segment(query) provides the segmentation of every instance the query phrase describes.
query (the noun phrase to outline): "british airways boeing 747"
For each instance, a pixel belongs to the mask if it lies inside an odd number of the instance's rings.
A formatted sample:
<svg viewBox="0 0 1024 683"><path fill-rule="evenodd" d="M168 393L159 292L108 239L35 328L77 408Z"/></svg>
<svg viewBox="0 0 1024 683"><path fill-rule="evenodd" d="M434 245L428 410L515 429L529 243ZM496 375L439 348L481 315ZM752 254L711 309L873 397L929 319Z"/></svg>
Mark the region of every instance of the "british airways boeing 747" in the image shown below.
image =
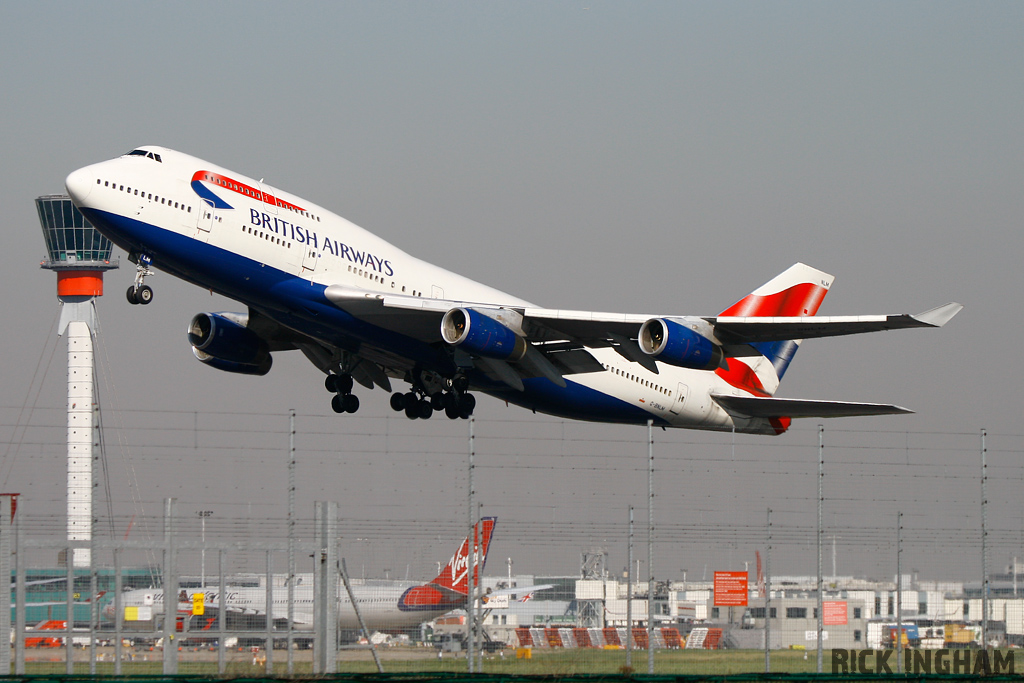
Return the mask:
<svg viewBox="0 0 1024 683"><path fill-rule="evenodd" d="M149 304L154 292L145 282L154 267L244 304L246 312L201 312L189 323L187 336L197 360L224 371L261 375L270 370L274 353L298 349L323 373L335 412L355 412L359 406L353 384L392 391L392 379L408 382L408 390L391 394L390 406L412 418L428 418L437 410L456 420L473 414L476 390L535 411L581 420L770 434L784 433L792 419L909 413L896 405L781 398L775 392L802 339L917 327L940 327L961 310L952 302L917 315L816 316L834 277L803 264L795 264L716 316L644 315L546 309L418 259L322 207L243 175L171 149L145 145L117 158L73 171L66 180L67 193L92 224L126 252L138 271L126 297L132 304Z"/></svg>

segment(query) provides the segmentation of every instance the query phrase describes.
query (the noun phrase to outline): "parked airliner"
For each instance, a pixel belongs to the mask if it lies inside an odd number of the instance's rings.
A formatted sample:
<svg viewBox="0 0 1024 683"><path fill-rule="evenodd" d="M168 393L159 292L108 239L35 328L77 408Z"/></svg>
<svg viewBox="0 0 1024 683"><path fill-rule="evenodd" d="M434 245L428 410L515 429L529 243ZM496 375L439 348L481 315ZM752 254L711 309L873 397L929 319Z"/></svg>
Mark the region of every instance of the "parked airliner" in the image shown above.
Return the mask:
<svg viewBox="0 0 1024 683"><path fill-rule="evenodd" d="M369 630L400 630L412 627L458 608L466 608L472 576L478 581L484 568L496 522L494 516L480 519L475 531L476 539L467 537L437 577L424 584L396 581L373 583L353 583L351 598L340 581L338 587L338 628L355 630L360 628L352 598L356 601L361 617ZM225 624L251 628L248 618L264 619L267 613L266 588L226 585L223 597ZM162 589L132 589L121 595L120 603L128 615L141 618L139 608L146 619L164 612L165 595ZM212 622L221 603L220 588L209 587L181 589L176 600L178 615L192 616L196 593L203 593L204 615ZM311 583L300 583L294 587L293 627L301 631L313 628L314 588ZM271 616L275 621L286 622L288 615L287 586L273 586ZM491 591L488 596L529 594L534 591L548 589L551 584ZM111 621L115 616L113 603L109 603L102 612Z"/></svg>
<svg viewBox="0 0 1024 683"><path fill-rule="evenodd" d="M150 304L154 290L144 282L154 267L246 305L246 312L199 312L188 325L187 336L197 360L224 371L260 375L269 372L275 352L298 349L323 373L335 412L355 412L359 406L353 384L390 391L393 378L409 382L409 390L391 395L391 406L411 418L428 418L437 410L456 420L473 414L476 390L535 411L581 420L770 434L783 433L793 419L909 413L896 405L781 398L774 395L802 339L904 328L942 326L962 308L953 302L917 315L816 316L834 277L798 262L716 316L644 315L546 309L410 256L393 245L316 204L215 164L163 147L141 146L119 157L73 171L65 184L74 203L97 229L125 251L138 270L126 297L133 304Z"/></svg>

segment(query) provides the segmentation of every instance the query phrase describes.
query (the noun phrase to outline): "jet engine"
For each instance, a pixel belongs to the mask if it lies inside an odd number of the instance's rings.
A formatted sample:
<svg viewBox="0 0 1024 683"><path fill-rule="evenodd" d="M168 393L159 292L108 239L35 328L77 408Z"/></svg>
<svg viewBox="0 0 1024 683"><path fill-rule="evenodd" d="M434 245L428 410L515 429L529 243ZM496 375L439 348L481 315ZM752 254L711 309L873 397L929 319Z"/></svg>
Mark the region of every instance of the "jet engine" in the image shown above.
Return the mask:
<svg viewBox="0 0 1024 683"><path fill-rule="evenodd" d="M640 328L638 342L642 351L662 362L675 366L700 370L712 370L720 365L723 355L721 347L693 328L699 326L695 323L691 325L689 321L667 318L656 318L646 321Z"/></svg>
<svg viewBox="0 0 1024 683"><path fill-rule="evenodd" d="M193 352L197 359L206 364L225 371L244 374L265 375L271 368L272 358L265 341L247 327L247 316L233 313L200 313L193 318L188 329L188 339L193 348Z"/></svg>
<svg viewBox="0 0 1024 683"><path fill-rule="evenodd" d="M495 318L471 308L457 308L447 311L441 322L441 332L443 340L453 346L457 346L468 352L484 357L515 362L521 360L528 350L528 344L524 338Z"/></svg>

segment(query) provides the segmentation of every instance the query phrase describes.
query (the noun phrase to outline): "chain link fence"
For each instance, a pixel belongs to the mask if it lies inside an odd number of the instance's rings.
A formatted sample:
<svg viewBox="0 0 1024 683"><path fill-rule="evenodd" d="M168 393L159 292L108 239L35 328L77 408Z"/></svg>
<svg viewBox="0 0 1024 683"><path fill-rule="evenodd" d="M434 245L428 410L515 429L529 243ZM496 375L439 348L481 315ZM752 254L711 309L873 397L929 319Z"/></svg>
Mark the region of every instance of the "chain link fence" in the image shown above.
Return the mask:
<svg viewBox="0 0 1024 683"><path fill-rule="evenodd" d="M835 672L1007 673L1024 638L1024 504L1018 494L1024 477L1024 436L969 430L939 433L859 430L809 424L776 439L576 423L549 419L411 422L399 417L125 411L108 418L97 452L96 517L91 541L68 542L65 524L62 413L39 410L28 422L5 410L5 489L20 495L0 534L0 571L9 571L11 648L8 661L14 674L252 675L344 672L558 674L645 672L676 675Z"/></svg>

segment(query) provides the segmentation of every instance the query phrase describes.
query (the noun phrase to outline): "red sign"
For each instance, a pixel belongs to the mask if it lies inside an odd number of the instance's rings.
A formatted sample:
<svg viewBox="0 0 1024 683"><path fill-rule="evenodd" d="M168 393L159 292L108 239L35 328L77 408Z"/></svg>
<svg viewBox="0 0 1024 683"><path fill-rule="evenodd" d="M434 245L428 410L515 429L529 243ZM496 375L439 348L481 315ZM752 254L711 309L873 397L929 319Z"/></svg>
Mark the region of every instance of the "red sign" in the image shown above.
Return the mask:
<svg viewBox="0 0 1024 683"><path fill-rule="evenodd" d="M746 572L723 572L715 571L714 576L714 606L746 606L748 593L748 576Z"/></svg>
<svg viewBox="0 0 1024 683"><path fill-rule="evenodd" d="M845 625L848 623L847 618L847 601L823 601L823 626Z"/></svg>

